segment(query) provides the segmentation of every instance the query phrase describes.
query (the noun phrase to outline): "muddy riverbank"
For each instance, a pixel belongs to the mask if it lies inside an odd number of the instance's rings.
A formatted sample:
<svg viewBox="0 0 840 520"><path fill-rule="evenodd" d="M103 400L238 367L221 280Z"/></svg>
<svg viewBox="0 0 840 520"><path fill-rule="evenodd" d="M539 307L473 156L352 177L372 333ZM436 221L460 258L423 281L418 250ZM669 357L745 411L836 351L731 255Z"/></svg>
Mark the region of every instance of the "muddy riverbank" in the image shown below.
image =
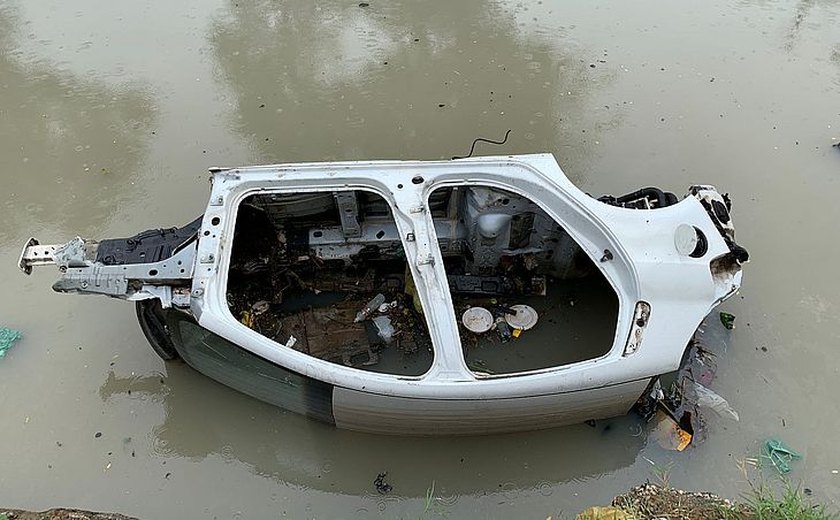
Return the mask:
<svg viewBox="0 0 840 520"><path fill-rule="evenodd" d="M39 512L14 509L6 509L0 508L0 520L137 520L135 518L113 513L106 513L69 509L57 508Z"/></svg>
<svg viewBox="0 0 840 520"><path fill-rule="evenodd" d="M676 489L669 486L646 483L617 496L607 506L592 506L574 516L576 520L649 520L665 518L676 520L749 520L757 518L780 518L800 520L829 520L837 517L822 506L813 504L798 490L789 489L779 497L763 490L754 490L747 501L735 501L707 492L692 492ZM42 512L0 509L0 520L139 520L135 518L117 514L65 509L53 509ZM446 518L446 508L439 499L431 496L418 518Z"/></svg>

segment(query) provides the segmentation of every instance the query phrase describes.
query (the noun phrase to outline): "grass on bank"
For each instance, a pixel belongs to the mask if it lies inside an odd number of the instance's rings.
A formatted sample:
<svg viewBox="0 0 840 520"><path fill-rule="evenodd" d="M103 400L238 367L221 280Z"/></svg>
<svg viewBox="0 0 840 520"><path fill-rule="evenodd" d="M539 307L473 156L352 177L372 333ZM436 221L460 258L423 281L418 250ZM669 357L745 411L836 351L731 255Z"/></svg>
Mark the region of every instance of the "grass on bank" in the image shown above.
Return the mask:
<svg viewBox="0 0 840 520"><path fill-rule="evenodd" d="M805 494L800 486L794 487L789 481L785 480L780 494L775 493L770 487L764 484L758 485L753 485L751 491L744 498L744 504L747 509L748 516L739 516L734 519L748 518L756 520L836 520L840 519L839 515L831 512L823 505L815 505ZM724 517L728 520L733 517Z"/></svg>
<svg viewBox="0 0 840 520"><path fill-rule="evenodd" d="M751 489L737 501L726 500L710 493L681 491L667 486L648 484L636 487L626 494L618 496L613 502L613 506L625 514L621 520L648 520L655 519L684 520L840 520L840 515L829 510L826 506L813 503L800 487L795 487L788 480L783 480L781 489L778 493L770 485L750 483Z"/></svg>
<svg viewBox="0 0 840 520"><path fill-rule="evenodd" d="M751 490L738 501L730 501L708 493L689 492L653 484L645 484L634 488L627 493L614 498L612 511L619 510L621 514L617 515L608 508L592 508L600 513L593 515L594 510L588 510L587 514L579 515L577 519L598 520L648 520L657 519L680 520L840 520L840 516L829 511L825 506L813 504L800 488L792 486L789 482L783 481L782 493L777 493L768 485L753 485Z"/></svg>
<svg viewBox="0 0 840 520"><path fill-rule="evenodd" d="M614 499L612 503L613 510L617 509L626 514L624 520L666 519L671 520L840 520L840 514L824 505L814 503L810 496L810 490L799 485L794 485L788 478L780 477L769 482L761 475L761 459L739 461L739 466L750 489L736 500L728 500L706 492L687 492L671 487L670 477L672 466L655 464L652 471L653 483L649 481ZM751 469L760 472L751 474ZM600 508L606 513L608 508Z"/></svg>
<svg viewBox="0 0 840 520"><path fill-rule="evenodd" d="M657 483L648 483L635 487L626 494L615 497L611 507L594 507L581 513L575 518L587 520L652 520L656 519L679 520L840 520L840 515L830 510L824 505L814 504L801 486L795 486L787 479L780 479L780 486L772 486L763 481L759 482L747 479L751 490L736 501L728 500L706 492L688 492L670 487L670 466L654 472ZM448 512L436 495L435 484L433 481L426 493L424 504L416 520L427 520L446 517Z"/></svg>

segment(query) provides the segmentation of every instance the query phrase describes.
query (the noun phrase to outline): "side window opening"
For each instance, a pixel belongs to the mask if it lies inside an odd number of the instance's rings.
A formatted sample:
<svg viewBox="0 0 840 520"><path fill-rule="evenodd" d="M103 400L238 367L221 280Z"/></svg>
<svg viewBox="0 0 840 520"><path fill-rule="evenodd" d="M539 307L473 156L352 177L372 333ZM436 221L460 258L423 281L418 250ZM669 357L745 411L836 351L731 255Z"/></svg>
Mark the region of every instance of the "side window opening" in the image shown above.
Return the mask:
<svg viewBox="0 0 840 520"><path fill-rule="evenodd" d="M387 201L375 193L357 190L328 192L283 194L279 193L253 195L241 203L237 219L227 289L228 306L233 316L242 323L270 339L322 360L369 371L412 376L422 375L431 367L433 354L428 328L413 292L414 286L401 239Z"/></svg>
<svg viewBox="0 0 840 520"><path fill-rule="evenodd" d="M477 375L509 374L560 366L604 356L612 346L618 318L618 297L607 279L569 234L538 205L527 198L505 190L487 187L441 187L430 194L430 202L452 297L466 364Z"/></svg>

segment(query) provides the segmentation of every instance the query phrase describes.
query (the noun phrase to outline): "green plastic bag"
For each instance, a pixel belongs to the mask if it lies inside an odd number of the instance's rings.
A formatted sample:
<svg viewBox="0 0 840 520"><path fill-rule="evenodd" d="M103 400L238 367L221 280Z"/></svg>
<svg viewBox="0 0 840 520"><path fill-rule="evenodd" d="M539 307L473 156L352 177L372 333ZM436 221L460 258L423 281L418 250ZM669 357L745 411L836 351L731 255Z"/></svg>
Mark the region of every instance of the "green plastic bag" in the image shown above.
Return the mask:
<svg viewBox="0 0 840 520"><path fill-rule="evenodd" d="M735 325L735 317L733 314L725 312L720 312L719 317L720 315L720 320L725 329L730 330L734 329Z"/></svg>
<svg viewBox="0 0 840 520"><path fill-rule="evenodd" d="M790 463L801 458L802 456L787 446L782 441L775 439L770 439L765 442L765 456L769 458L775 468L783 475L789 473L791 469Z"/></svg>
<svg viewBox="0 0 840 520"><path fill-rule="evenodd" d="M4 327L0 327L0 358L4 357L7 351L17 340L21 339L22 335L20 332Z"/></svg>

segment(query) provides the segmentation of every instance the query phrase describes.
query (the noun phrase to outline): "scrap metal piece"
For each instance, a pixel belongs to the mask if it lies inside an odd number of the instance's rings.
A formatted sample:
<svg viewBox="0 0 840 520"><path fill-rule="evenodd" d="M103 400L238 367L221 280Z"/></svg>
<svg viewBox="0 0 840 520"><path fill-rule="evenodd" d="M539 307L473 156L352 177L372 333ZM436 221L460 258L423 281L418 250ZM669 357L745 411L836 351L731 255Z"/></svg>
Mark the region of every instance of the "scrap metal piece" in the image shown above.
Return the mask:
<svg viewBox="0 0 840 520"><path fill-rule="evenodd" d="M339 191L334 194L340 217L342 230L344 237L348 238L353 237L360 237L362 233L361 226L359 222L359 206L355 191Z"/></svg>
<svg viewBox="0 0 840 520"><path fill-rule="evenodd" d="M127 238L106 239L99 242L95 257L95 262L107 265L121 265L157 262L172 256L196 236L202 224L203 216L200 216L181 228L176 227L165 229L150 229Z"/></svg>
<svg viewBox="0 0 840 520"><path fill-rule="evenodd" d="M96 253L96 248L97 244L94 242L89 242L77 236L76 238L57 248L53 252L53 258L55 263L61 269L86 267L93 264L93 259Z"/></svg>
<svg viewBox="0 0 840 520"><path fill-rule="evenodd" d="M18 263L18 267L27 275L31 274L33 267L56 264L53 255L54 251L61 246L55 245L41 245L37 238L31 237L24 246L19 257Z"/></svg>

